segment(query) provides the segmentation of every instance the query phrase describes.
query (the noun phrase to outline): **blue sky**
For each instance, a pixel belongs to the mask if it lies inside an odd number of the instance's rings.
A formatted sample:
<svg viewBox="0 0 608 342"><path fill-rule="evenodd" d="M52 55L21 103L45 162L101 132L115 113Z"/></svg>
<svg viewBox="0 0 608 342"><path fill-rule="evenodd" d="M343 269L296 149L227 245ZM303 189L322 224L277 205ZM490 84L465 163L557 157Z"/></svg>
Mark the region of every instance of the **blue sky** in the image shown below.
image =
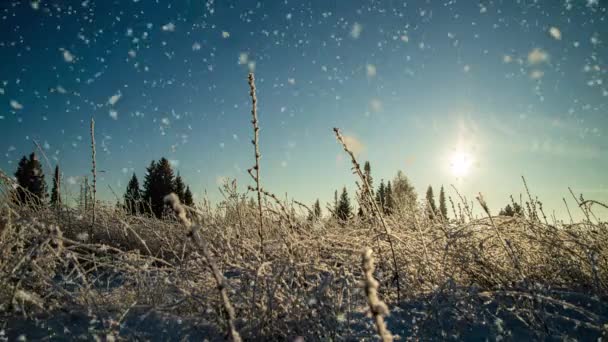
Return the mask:
<svg viewBox="0 0 608 342"><path fill-rule="evenodd" d="M608 11L606 2L589 0L549 1L172 1L3 1L0 10L0 168L12 174L19 157L34 150L33 139L41 143L52 164L59 163L67 180L76 180L90 170L89 119L95 117L99 169L104 170L99 185L101 198L114 201L108 185L120 195L133 171L141 178L150 160L167 156L199 197L206 188L212 200L219 199L218 182L227 177L236 178L243 187L251 183L245 170L253 165L247 72L256 72L261 130L262 180L267 190L305 202L330 200L336 188L355 186L350 167L330 130L339 126L350 139L361 160L371 160L375 179L389 179L402 169L422 195L429 183L436 187L453 184L470 197L481 191L495 209L507 203L509 194L519 196L523 189L520 176L524 175L535 194L560 217L564 217L563 197L568 197L568 186L592 199L608 201L607 106ZM465 155L472 165L463 175L453 172L453 155Z"/></svg>

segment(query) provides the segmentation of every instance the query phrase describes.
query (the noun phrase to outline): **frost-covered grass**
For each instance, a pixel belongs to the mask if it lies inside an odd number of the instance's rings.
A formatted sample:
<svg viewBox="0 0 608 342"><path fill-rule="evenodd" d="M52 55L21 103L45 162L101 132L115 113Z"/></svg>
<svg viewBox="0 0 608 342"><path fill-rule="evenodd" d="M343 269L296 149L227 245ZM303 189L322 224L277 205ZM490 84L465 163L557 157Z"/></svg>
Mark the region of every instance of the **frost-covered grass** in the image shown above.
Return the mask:
<svg viewBox="0 0 608 342"><path fill-rule="evenodd" d="M403 210L385 218L394 249L397 268L395 271L387 235L375 218L356 218L344 225L330 218L311 223L298 210L294 216L274 202L264 201L264 255L259 247L259 211L231 186L224 202L213 208L206 203L189 214L209 250L209 258L191 239L191 231L171 216L164 219L130 216L110 206L98 205L94 226L91 212L73 209L27 208L3 199L0 209L0 338L64 338L175 339L224 339L228 333L225 307L208 260L216 263L235 313L236 329L245 340L264 339L348 340L377 339L364 284L374 280L364 275L361 252L372 247L376 266L372 276L379 282L377 298L388 306L389 316L384 319L389 332L403 339L565 339L596 340L607 333L608 313L608 226L593 219L575 224L548 224L535 213L526 211L525 216L481 218L458 217L451 220L431 220L420 211ZM399 277L401 292L398 302L395 273ZM3 194L11 191L4 180Z"/></svg>

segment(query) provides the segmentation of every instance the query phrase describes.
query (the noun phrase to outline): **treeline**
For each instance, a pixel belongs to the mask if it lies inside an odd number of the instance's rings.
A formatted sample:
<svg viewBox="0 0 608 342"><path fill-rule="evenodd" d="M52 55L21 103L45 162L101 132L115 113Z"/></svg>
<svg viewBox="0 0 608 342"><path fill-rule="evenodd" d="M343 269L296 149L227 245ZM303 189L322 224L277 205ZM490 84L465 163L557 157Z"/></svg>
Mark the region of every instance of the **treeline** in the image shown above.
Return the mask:
<svg viewBox="0 0 608 342"><path fill-rule="evenodd" d="M131 176L122 200L116 205L132 215L153 215L160 218L165 214L164 198L167 194L176 193L182 203L188 206L194 206L193 194L179 174L175 175L169 161L164 157L156 161L152 161L146 170L142 188L135 173ZM59 165L55 166L50 198L42 165L35 153L31 153L29 157L23 156L19 162L15 175L16 180L19 185L15 190L14 197L19 203L40 206L48 204L53 207L60 207L63 203L61 192L61 178ZM385 215L391 215L398 211L406 210L412 212L420 210L417 193L404 173L399 171L394 178L385 183L383 178L375 189L370 163L366 162L364 166L364 176L379 210ZM437 204L432 186L428 185L422 208L430 219L449 220L444 189L441 185ZM342 222L352 219L355 215L347 189L344 187L341 192L335 191L333 203L326 206L332 217ZM92 203L91 189L85 176L80 188L79 207L87 210ZM357 199L359 206L356 216L375 215L373 211L362 197L362 185L358 183ZM513 201L500 211L498 215L507 216L522 215L523 210L520 205ZM319 220L322 216L321 206L318 199L310 211L308 220Z"/></svg>
<svg viewBox="0 0 608 342"><path fill-rule="evenodd" d="M171 193L175 193L179 198L181 202L188 206L194 205L193 196L190 187L186 185L180 175L175 176L169 161L164 157L157 161L152 161L146 170L143 187L141 189L135 172L132 176L127 186L124 197L124 204L126 211L134 215L141 214L152 214L158 217L162 217L166 208L164 201L164 197Z"/></svg>
<svg viewBox="0 0 608 342"><path fill-rule="evenodd" d="M143 187L141 189L135 172L132 176L127 186L122 202L116 205L134 215L147 214L161 217L165 211L164 198L167 194L176 193L182 202L190 207L194 204L193 197L190 187L186 185L179 174L175 175L169 161L164 157L157 161L152 161L146 171ZM31 153L29 157L23 156L18 165L15 175L16 180L19 185L15 190L14 197L20 204L40 206L48 204L53 207L59 207L64 203L61 194L61 178L59 165L55 166L51 194L49 198L47 185L42 165L35 153ZM86 176L81 184L78 205L81 209L88 209L92 201L91 190Z"/></svg>

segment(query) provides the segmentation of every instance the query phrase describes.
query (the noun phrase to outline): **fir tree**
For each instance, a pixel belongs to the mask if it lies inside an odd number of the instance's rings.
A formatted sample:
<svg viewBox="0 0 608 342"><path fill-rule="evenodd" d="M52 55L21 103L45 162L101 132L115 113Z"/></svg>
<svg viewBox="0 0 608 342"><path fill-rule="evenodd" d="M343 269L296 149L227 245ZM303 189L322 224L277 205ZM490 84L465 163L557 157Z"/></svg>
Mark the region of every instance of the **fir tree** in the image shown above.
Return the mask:
<svg viewBox="0 0 608 342"><path fill-rule="evenodd" d="M343 222L348 221L351 216L352 209L346 188L347 187L344 187L341 194L338 204L336 212L337 218Z"/></svg>
<svg viewBox="0 0 608 342"><path fill-rule="evenodd" d="M369 162L370 161L366 161L364 165L364 174L368 184L371 192L373 195L373 179L371 175L371 166Z"/></svg>
<svg viewBox="0 0 608 342"><path fill-rule="evenodd" d="M432 186L429 185L427 189L426 196L426 201L427 201L426 205L428 213L429 218L434 218L437 212Z"/></svg>
<svg viewBox="0 0 608 342"><path fill-rule="evenodd" d="M139 213L143 211L142 204L142 196L138 180L135 173L134 173L128 184L124 197L124 204L127 211L134 215Z"/></svg>
<svg viewBox="0 0 608 342"><path fill-rule="evenodd" d="M39 162L35 153L31 153L28 160L25 156L19 161L18 168L15 174L17 181L21 188L17 190L17 197L20 203L27 204L29 203L37 205L41 205L47 199L47 187L41 163Z"/></svg>
<svg viewBox="0 0 608 342"><path fill-rule="evenodd" d="M393 193L392 186L390 181L389 180L386 187L385 200L385 206L384 213L388 215L392 214L395 206L393 195Z"/></svg>
<svg viewBox="0 0 608 342"><path fill-rule="evenodd" d="M151 209L153 214L157 217L162 217L164 209L164 197L169 194L175 191L175 181L172 168L168 160L163 157L158 162L152 161L150 165L147 169L147 173L144 182L144 200Z"/></svg>
<svg viewBox="0 0 608 342"><path fill-rule="evenodd" d="M180 202L185 204L185 187L186 187L181 177L178 172L178 174L175 178L175 182L174 186L175 192L178 197L180 200Z"/></svg>
<svg viewBox="0 0 608 342"><path fill-rule="evenodd" d="M402 171L398 171L398 172L392 183L392 191L395 209L401 208L406 209L412 211L416 211L417 195L415 190L409 181Z"/></svg>
<svg viewBox="0 0 608 342"><path fill-rule="evenodd" d="M444 187L442 185L441 187L439 197L439 211L444 219L448 220L448 214L446 202Z"/></svg>
<svg viewBox="0 0 608 342"><path fill-rule="evenodd" d="M377 204L380 208L380 209L384 211L386 207L386 188L383 180L382 179L380 185L376 194L376 200Z"/></svg>
<svg viewBox="0 0 608 342"><path fill-rule="evenodd" d="M316 219L320 219L322 215L322 212L319 200L317 199L313 207L313 212Z"/></svg>
<svg viewBox="0 0 608 342"><path fill-rule="evenodd" d="M193 195L188 185L184 193L184 199L183 203L187 206L194 206Z"/></svg>
<svg viewBox="0 0 608 342"><path fill-rule="evenodd" d="M62 201L60 191L60 174L59 167L57 164L54 173L53 181L53 185L51 193L51 205L55 207L60 207L62 203Z"/></svg>
<svg viewBox="0 0 608 342"><path fill-rule="evenodd" d="M338 192L339 191L335 190L334 195L333 216L336 218L337 218L338 208Z"/></svg>

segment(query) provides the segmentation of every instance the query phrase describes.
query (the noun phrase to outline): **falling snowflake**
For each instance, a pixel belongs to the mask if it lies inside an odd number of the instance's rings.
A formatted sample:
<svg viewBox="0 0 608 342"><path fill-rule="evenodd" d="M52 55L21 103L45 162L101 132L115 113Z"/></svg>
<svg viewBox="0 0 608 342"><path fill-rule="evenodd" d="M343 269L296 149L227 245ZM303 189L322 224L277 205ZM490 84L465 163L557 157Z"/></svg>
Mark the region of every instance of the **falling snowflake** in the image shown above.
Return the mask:
<svg viewBox="0 0 608 342"><path fill-rule="evenodd" d="M350 34L353 39L358 39L363 29L362 25L358 23L354 23L351 29L351 30Z"/></svg>
<svg viewBox="0 0 608 342"><path fill-rule="evenodd" d="M175 28L175 24L171 22L169 22L161 27L162 30L166 32L174 32L176 27Z"/></svg>
<svg viewBox="0 0 608 342"><path fill-rule="evenodd" d="M14 109L16 110L20 110L23 109L23 105L19 103L19 102L15 100L11 100L10 102L10 106Z"/></svg>
<svg viewBox="0 0 608 342"><path fill-rule="evenodd" d="M108 99L108 103L113 106L121 99L122 95L119 90L119 92L117 94L113 95Z"/></svg>
<svg viewBox="0 0 608 342"><path fill-rule="evenodd" d="M534 48L528 55L528 62L530 65L534 65L544 63L549 61L549 54L543 50L539 48Z"/></svg>
<svg viewBox="0 0 608 342"><path fill-rule="evenodd" d="M75 59L74 55L69 51L66 49L61 48L60 50L62 53L64 61L68 63L73 63Z"/></svg>
<svg viewBox="0 0 608 342"><path fill-rule="evenodd" d="M222 38L226 39L230 37L230 33L226 31L222 31Z"/></svg>
<svg viewBox="0 0 608 342"><path fill-rule="evenodd" d="M554 39L559 40L561 40L562 39L562 35L560 30L556 27L552 27L549 29L549 33Z"/></svg>
<svg viewBox="0 0 608 342"><path fill-rule="evenodd" d="M375 77L377 73L376 66L372 64L367 64L366 67L367 76L371 78L371 77Z"/></svg>
<svg viewBox="0 0 608 342"><path fill-rule="evenodd" d="M118 116L118 112L115 110L113 109L109 111L109 115L112 119L117 120Z"/></svg>

